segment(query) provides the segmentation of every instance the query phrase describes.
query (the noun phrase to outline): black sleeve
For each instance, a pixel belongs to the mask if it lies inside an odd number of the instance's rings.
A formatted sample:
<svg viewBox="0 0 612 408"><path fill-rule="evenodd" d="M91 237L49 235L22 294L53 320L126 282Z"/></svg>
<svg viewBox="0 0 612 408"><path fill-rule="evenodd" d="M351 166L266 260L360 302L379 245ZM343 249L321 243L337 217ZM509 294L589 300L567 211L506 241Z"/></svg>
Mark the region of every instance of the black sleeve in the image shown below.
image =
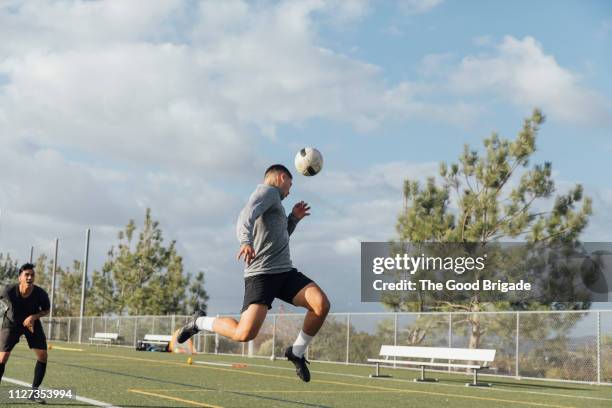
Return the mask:
<svg viewBox="0 0 612 408"><path fill-rule="evenodd" d="M291 235L295 229L299 220L292 213L288 215L287 222L287 228L289 235Z"/></svg>
<svg viewBox="0 0 612 408"><path fill-rule="evenodd" d="M46 292L47 291L45 291L41 289L40 292L39 301L39 305L40 311L46 311L50 310L50 303L49 298Z"/></svg>

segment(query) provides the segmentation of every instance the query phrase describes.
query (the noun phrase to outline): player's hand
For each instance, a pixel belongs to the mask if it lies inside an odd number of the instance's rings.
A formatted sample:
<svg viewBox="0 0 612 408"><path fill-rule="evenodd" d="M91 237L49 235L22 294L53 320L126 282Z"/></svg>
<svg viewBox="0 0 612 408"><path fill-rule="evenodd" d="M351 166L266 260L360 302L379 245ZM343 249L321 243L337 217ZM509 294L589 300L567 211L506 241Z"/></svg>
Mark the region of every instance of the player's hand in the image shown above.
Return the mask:
<svg viewBox="0 0 612 408"><path fill-rule="evenodd" d="M293 208L292 213L298 220L300 220L306 216L310 215L310 206L306 203L303 201L299 201L301 202L296 203Z"/></svg>
<svg viewBox="0 0 612 408"><path fill-rule="evenodd" d="M245 244L241 246L239 251L237 255L237 259L238 259L244 258L245 264L250 265L253 260L255 256L255 252L252 246L248 244Z"/></svg>
<svg viewBox="0 0 612 408"><path fill-rule="evenodd" d="M35 320L33 316L29 316L24 320L23 325L25 327L32 333L34 332L34 322Z"/></svg>

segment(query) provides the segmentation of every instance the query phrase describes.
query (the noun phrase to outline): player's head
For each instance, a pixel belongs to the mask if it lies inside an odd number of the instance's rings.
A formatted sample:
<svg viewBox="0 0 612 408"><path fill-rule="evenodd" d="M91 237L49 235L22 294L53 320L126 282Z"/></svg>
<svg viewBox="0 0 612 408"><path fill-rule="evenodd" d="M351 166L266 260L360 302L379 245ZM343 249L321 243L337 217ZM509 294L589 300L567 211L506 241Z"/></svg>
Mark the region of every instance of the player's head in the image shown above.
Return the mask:
<svg viewBox="0 0 612 408"><path fill-rule="evenodd" d="M289 192L292 185L292 180L293 178L291 173L284 165L278 164L274 164L267 169L264 176L264 181L266 184L275 186L280 189L281 195L283 199L289 195Z"/></svg>
<svg viewBox="0 0 612 408"><path fill-rule="evenodd" d="M31 263L24 263L19 269L19 282L28 286L35 284L34 283L35 276L35 272L34 270L35 266Z"/></svg>

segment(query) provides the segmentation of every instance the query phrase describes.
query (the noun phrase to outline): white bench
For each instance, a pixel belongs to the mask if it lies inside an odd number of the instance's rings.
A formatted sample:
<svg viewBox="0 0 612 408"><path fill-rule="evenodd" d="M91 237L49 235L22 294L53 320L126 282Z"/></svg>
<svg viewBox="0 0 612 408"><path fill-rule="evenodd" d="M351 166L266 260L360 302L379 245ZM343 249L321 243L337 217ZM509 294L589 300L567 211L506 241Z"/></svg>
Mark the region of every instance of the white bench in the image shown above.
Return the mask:
<svg viewBox="0 0 612 408"><path fill-rule="evenodd" d="M489 368L489 363L493 362L496 351L495 349L444 348L440 347L420 347L404 346L382 345L380 351L380 356L385 359L368 359L368 362L372 362L376 364L376 374L369 377L389 377L389 375L380 375L380 364L389 364L412 365L421 366L421 377L413 381L437 381L437 379L425 378L425 367L442 367L465 368L473 370L473 382L465 384L468 386L490 386L491 384L478 382L478 370L486 368ZM398 360L398 358L423 359L429 360ZM433 360L447 360L446 362L436 362ZM450 363L448 359L454 362Z"/></svg>
<svg viewBox="0 0 612 408"><path fill-rule="evenodd" d="M172 340L172 335L147 334L146 334L143 340L143 343L152 344L159 344L161 345L170 343Z"/></svg>
<svg viewBox="0 0 612 408"><path fill-rule="evenodd" d="M107 344L111 344L119 339L119 334L117 333L102 333L99 332L95 333L94 337L89 337L89 339L90 343L97 342L105 343Z"/></svg>

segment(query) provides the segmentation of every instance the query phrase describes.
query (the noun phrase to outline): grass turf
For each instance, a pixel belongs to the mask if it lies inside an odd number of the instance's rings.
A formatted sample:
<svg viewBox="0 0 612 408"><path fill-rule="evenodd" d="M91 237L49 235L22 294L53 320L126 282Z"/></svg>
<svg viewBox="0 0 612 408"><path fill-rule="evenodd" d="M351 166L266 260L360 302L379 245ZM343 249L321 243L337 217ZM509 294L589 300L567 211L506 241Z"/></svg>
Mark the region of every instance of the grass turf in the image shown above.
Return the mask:
<svg viewBox="0 0 612 408"><path fill-rule="evenodd" d="M467 375L429 372L429 376L438 378L440 383L415 383L411 380L419 375L417 371L382 368L384 373L393 375L392 379L370 379L373 368L322 363L311 363L312 381L306 384L297 378L291 364L283 360L274 361L230 356L196 355L192 360L219 363L246 363L247 367L240 368L218 365L187 364L187 356L167 353L139 352L125 348L113 348L57 343L58 347L79 348L84 351L72 351L55 348L49 351L49 363L43 387L59 389L71 388L79 395L123 407L337 407L451 407L455 408L502 407L612 407L612 387L558 382L531 381L481 376L480 381L493 383L493 388L475 388L463 386L472 379ZM31 381L35 361L34 355L22 342L14 349L3 376L27 382ZM17 405L16 401L7 401L8 390L20 388L3 380L0 386L0 404ZM80 401L48 400L50 406L89 406Z"/></svg>

